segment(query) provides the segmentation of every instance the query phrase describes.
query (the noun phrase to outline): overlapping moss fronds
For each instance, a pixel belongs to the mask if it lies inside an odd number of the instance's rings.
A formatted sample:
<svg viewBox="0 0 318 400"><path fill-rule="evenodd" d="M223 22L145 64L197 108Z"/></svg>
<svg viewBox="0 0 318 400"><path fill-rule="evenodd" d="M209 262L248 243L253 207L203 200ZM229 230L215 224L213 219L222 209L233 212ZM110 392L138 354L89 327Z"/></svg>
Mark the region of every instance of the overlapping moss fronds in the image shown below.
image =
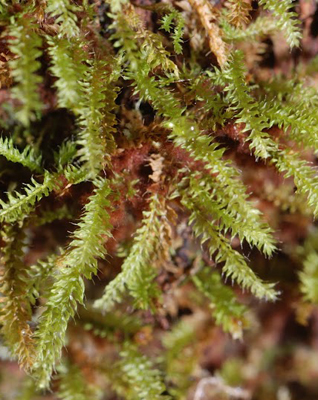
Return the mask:
<svg viewBox="0 0 318 400"><path fill-rule="evenodd" d="M34 29L35 21L29 14L20 13L17 17L15 23L12 25L9 33L11 38L10 43L10 51L17 56L11 62L11 72L16 84L12 89L12 96L18 101L22 103L19 109L16 113L16 117L23 125L28 126L31 120L35 120L37 112L41 111L42 105L40 98L38 85L43 81L42 77L37 72L41 65L38 59L42 53L40 49L42 43L42 39Z"/></svg>
<svg viewBox="0 0 318 400"><path fill-rule="evenodd" d="M60 355L62 347L65 343L65 336L68 320L73 317L78 303L83 303L84 293L84 286L83 277L90 279L97 271L97 257L104 257L106 251L104 245L104 237L110 236L109 216L105 208L111 206L107 198L110 192L109 181L100 179L95 181L95 191L86 205L84 214L78 225L78 229L74 232L73 237L68 249L61 256L57 262L59 267L46 304L46 309L41 316L37 333L37 361L35 369L35 373L39 380L40 386L46 387L55 364Z"/></svg>
<svg viewBox="0 0 318 400"><path fill-rule="evenodd" d="M34 380L36 388L49 389L52 375L58 372L54 387L61 399L89 399L101 392L86 391L85 373L71 357L58 367L64 346L72 347L72 320L77 320L81 328L81 313L89 322L89 332L105 339L111 348L108 355L116 371L108 371L109 389L128 399L170 399L172 394L184 399L190 384L181 377L195 371L196 351L186 352L197 334L180 322L170 334L153 338L146 328L126 329L113 316L113 324L118 326L119 334L100 328L101 322L115 306L120 314L169 329L178 317L178 309L168 300L185 284L195 293L190 302L202 308L203 320L218 326L235 338L243 338L247 326L246 307L237 302L237 294L246 292L247 305L255 295L256 300L278 301L281 288L249 258L270 259L280 251L279 230L263 203L276 202L267 196L271 183L276 189L284 180L307 200L309 213L318 216L318 179L314 155L317 151L318 98L316 88L308 87L300 72L288 79L284 76L263 77L258 56L249 53L249 46L281 31L290 47L297 47L301 40L300 25L291 1L259 0L259 17L253 10L255 3L247 0L231 0L217 4L202 0L141 5L137 2L118 0L99 2L49 0L45 2L1 3L1 26L7 75L4 100L1 104L2 131L0 141L2 195L0 199L2 270L0 286L1 300L1 333L5 344ZM307 302L316 302L316 252L307 255L300 278L302 292ZM151 360L144 348L152 341L166 349L161 358ZM260 176L266 170L275 182L256 184L250 177L254 168ZM96 356L94 367L98 372L108 370ZM183 369L176 348L190 361ZM213 317L206 311L204 298L209 299ZM78 306L88 303L87 311L77 314ZM141 340L136 332L144 329Z"/></svg>
<svg viewBox="0 0 318 400"><path fill-rule="evenodd" d="M95 302L95 307L105 311L114 306L115 303L120 301L127 288L134 299L135 306L139 308L150 308L152 301L151 297L156 295L156 289L152 282L155 276L155 272L151 266L160 253L160 227L164 224L162 220L165 216L164 202L155 194L151 200L149 211L144 211L144 218L141 227L137 230L135 240L130 252L122 266L122 270L111 283L107 286L103 297Z"/></svg>
<svg viewBox="0 0 318 400"><path fill-rule="evenodd" d="M0 283L1 303L0 315L1 321L1 333L13 356L18 357L19 363L29 371L33 365L35 354L31 328L29 324L31 319L31 303L28 297L29 284L27 274L27 268L23 261L23 249L25 236L21 228L16 224L11 226L5 226L2 231L2 239L5 243L3 254L1 261L1 279Z"/></svg>

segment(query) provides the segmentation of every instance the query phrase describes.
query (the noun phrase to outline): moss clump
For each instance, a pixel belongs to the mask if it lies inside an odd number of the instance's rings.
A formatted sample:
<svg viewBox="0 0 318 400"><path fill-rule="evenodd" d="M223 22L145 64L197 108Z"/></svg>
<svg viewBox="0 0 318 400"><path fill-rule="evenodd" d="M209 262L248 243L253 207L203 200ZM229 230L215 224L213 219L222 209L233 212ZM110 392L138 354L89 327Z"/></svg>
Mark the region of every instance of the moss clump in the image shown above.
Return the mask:
<svg viewBox="0 0 318 400"><path fill-rule="evenodd" d="M284 67L284 74L272 72L267 43L282 43L290 61L302 42L301 24L292 2L232 0L213 3L205 0L145 4L119 0L100 2L48 0L0 3L2 73L0 160L2 193L0 205L2 259L1 266L1 331L3 343L31 377L20 394L27 399L50 387L63 399L115 398L114 393L125 399L153 399L184 398L195 389L190 378L204 378L199 359L205 329L207 338L216 325L235 339L243 337L243 330L254 326L252 300L282 301L287 286L292 286L300 315L309 305L311 310L318 296L314 286L317 272L311 261L317 258L316 249L307 244L297 252L318 212L318 179L314 162L317 149L318 96L314 87L315 61L300 60L296 69L291 62ZM299 266L305 257L305 266L298 283L295 275L288 281L288 273L270 274L270 265L280 261L283 254ZM216 377L209 383L224 395L247 396L247 392L232 388ZM87 353L80 335L87 336L95 350ZM291 235L283 222L287 213L292 221ZM297 218L302 219L303 233L297 234ZM194 396L198 398L204 382L200 381ZM110 394L102 397L106 387Z"/></svg>

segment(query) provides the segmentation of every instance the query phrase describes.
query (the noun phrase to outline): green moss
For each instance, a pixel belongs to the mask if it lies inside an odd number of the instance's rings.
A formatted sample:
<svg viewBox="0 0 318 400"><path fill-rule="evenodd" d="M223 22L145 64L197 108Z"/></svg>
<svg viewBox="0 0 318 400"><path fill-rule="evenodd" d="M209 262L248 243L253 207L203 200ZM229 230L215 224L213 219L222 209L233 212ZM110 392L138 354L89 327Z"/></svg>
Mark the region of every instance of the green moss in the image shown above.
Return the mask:
<svg viewBox="0 0 318 400"><path fill-rule="evenodd" d="M239 289L246 290L260 300L275 301L279 298L279 290L255 271L243 251L232 244L236 240L269 258L278 252L274 229L256 206L236 159L239 151L228 142L220 140L217 133L230 127L237 133L236 140L255 164L262 163L263 168L293 179L297 192L305 196L314 216L318 215L318 180L315 167L302 156L302 149L317 152L317 113L310 110L317 106L317 94L296 75L291 81L281 75L266 83L248 71L245 53L237 48L239 42L253 43L281 29L290 47L298 46L301 38L299 24L290 1L259 1L260 6L272 13L249 21L249 7L245 2L232 0L219 18L220 32L228 46L227 60L221 68L201 56L208 53L204 40L210 29L199 37L203 50L190 39L193 25L200 36L203 14L192 10L175 9L171 4L141 7L145 17L151 13L160 18L156 27L151 19L144 21L135 6L126 1L110 1L106 7L91 6L86 2L48 0L45 5L39 2L1 4L1 25L8 36L8 67L13 85L6 87L13 111L4 127L0 140L5 192L0 201L0 216L2 235L1 320L3 337L11 352L30 373L39 388L47 388L66 344L69 319L76 318L77 305L85 303L85 284L98 273L99 262L108 272L109 282L100 298L95 293L86 298L100 316L118 303L127 315L137 309L150 311L153 319L162 317L170 286L177 286L192 276L192 289L200 292L210 301L216 324L236 338L241 337L246 326L246 307L236 302ZM169 388L182 399L190 385L180 375L180 360L176 363L174 345L183 352L191 365L185 373L192 373L195 356L185 352L194 335L181 325L185 339L167 335L164 340L165 356L152 362L133 344L112 336L117 356L113 389L127 399L168 399ZM75 231L62 239L64 250L55 244L41 249L41 258L30 266L25 266L23 252L32 251L32 246L20 238L44 224L68 220L76 225ZM59 368L60 382L59 396L63 399L90 398L95 395L85 391L85 377L76 366L66 363ZM182 239L181 221L186 220L193 233L193 243L199 243L179 277L172 266L177 252L175 242ZM305 270L300 276L305 301L317 302L315 285L317 253L311 250L305 261ZM117 243L132 242L120 270L110 267ZM51 116L68 115L70 121L61 132L51 132L45 119ZM229 363L222 372L235 384L235 365ZM14 163L21 164L33 174L16 176ZM199 268L209 257L222 273L212 272L211 267ZM227 287L226 278L239 285L237 291ZM272 134L272 127L279 129L279 135ZM3 105L5 117L8 106Z"/></svg>

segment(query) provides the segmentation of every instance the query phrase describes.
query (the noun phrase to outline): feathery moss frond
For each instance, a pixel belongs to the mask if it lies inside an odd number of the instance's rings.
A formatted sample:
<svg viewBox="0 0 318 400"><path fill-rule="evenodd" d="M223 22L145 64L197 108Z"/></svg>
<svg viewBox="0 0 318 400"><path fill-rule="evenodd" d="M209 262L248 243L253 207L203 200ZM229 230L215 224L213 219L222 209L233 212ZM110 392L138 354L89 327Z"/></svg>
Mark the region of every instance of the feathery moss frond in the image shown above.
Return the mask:
<svg viewBox="0 0 318 400"><path fill-rule="evenodd" d="M231 202L233 207L233 212L237 211L238 216L242 210L249 210L250 218L259 214L247 201L246 188L238 178L238 172L229 162L222 159L224 148L220 148L218 144L212 142L208 136L201 134L196 123L185 118L180 118L169 122L165 125L172 130L170 136L174 140L177 145L185 149L196 159L206 163L205 167L214 177L215 181L214 185L220 193L219 198L223 196ZM274 249L273 240L269 239L270 230L263 225L259 219L258 226L263 232L263 245L260 246L267 255L271 255ZM249 236L246 230L247 237Z"/></svg>
<svg viewBox="0 0 318 400"><path fill-rule="evenodd" d="M252 8L249 0L228 0L226 4L226 6L229 10L227 14L228 19L230 23L236 27L239 27L246 24L249 20L249 12L250 12Z"/></svg>
<svg viewBox="0 0 318 400"><path fill-rule="evenodd" d="M245 201L242 201L244 194L238 199L223 189L218 180L207 174L195 173L184 179L190 183L183 191L197 204L201 211L212 218L225 233L231 231L232 237L238 235L242 243L245 239L251 246L255 246L267 256L271 256L275 250L274 239L270 228L261 218L260 211L252 206L245 194Z"/></svg>
<svg viewBox="0 0 318 400"><path fill-rule="evenodd" d="M80 167L71 164L66 167L63 171L63 173L65 177L69 183L70 186L73 185L80 183L87 180L91 178L91 177L87 175L87 171L84 169Z"/></svg>
<svg viewBox="0 0 318 400"><path fill-rule="evenodd" d="M292 177L299 193L306 194L309 206L314 208L314 214L318 216L318 177L314 168L311 168L300 156L296 151L280 146L270 135L266 130L270 128L271 124L266 114L261 114L258 102L254 100L250 93L250 89L245 82L245 70L242 62L243 56L240 52L235 52L232 57L231 61L221 75L221 80L224 79L227 85L224 89L228 92L227 99L232 109L237 110L237 122L244 123L244 131L249 132L248 140L250 147L257 157L267 160L274 164L279 171L285 173L285 177Z"/></svg>
<svg viewBox="0 0 318 400"><path fill-rule="evenodd" d="M59 267L46 304L46 308L41 316L38 329L36 333L37 341L37 359L35 371L39 386L43 388L48 386L50 377L57 361L60 357L61 350L65 343L66 330L69 319L74 316L78 303L83 304L84 286L83 277L90 279L97 271L97 257L104 257L106 250L104 246L105 238L110 236L110 229L109 216L106 210L110 205L108 198L110 192L109 181L105 179L96 179L94 183L95 187L94 193L86 204L84 214L78 224L78 228L73 234L73 239L68 248L58 261Z"/></svg>
<svg viewBox="0 0 318 400"><path fill-rule="evenodd" d="M136 87L136 93L139 93L141 98L152 102L154 108L162 115L166 117L176 118L181 117L183 110L180 106L179 102L174 97L171 93L160 87L158 83L154 77L149 77L149 68L146 63L141 61L142 62L138 62L138 66L136 70L132 70L127 73L127 78L135 78L133 83ZM156 96L160 93L160 97Z"/></svg>
<svg viewBox="0 0 318 400"><path fill-rule="evenodd" d="M249 145L257 157L264 159L269 159L272 153L278 152L278 144L273 141L270 136L265 130L269 125L268 120L259 114L258 104L253 98L250 93L250 90L245 81L245 69L242 63L241 63L244 57L242 53L237 50L232 56L231 60L220 76L221 80L224 80L225 88L227 94L226 98L231 108L237 112L237 122L245 124L244 131L249 132L248 141L250 142Z"/></svg>
<svg viewBox="0 0 318 400"><path fill-rule="evenodd" d="M161 22L161 29L162 29L169 33L172 31L172 36L174 49L177 55L182 53L182 44L183 40L182 39L184 32L184 28L185 22L182 16L178 11L171 7L169 13L163 16ZM175 26L173 29L173 22L174 21Z"/></svg>
<svg viewBox="0 0 318 400"><path fill-rule="evenodd" d="M147 76L151 70L155 70L157 68L167 73L172 72L177 80L179 75L179 71L175 63L169 58L170 54L164 47L160 35L156 34L145 29L139 17L132 7L127 7L126 11L123 15L119 15L113 23L112 28L116 31L112 36L112 40L114 40L114 46L119 48L119 54L123 65L128 64L130 70L138 70L142 61L143 68L146 72ZM137 44L139 40L140 44Z"/></svg>
<svg viewBox="0 0 318 400"><path fill-rule="evenodd" d="M11 38L9 42L10 51L17 57L10 61L11 73L16 84L12 89L12 96L21 103L21 107L16 112L16 118L25 126L29 126L30 122L36 118L36 113L43 109L38 89L39 84L42 82L42 77L36 73L41 65L37 59L41 56L42 52L40 49L42 44L42 39L35 31L36 22L28 15L21 14L14 22L10 29L10 34Z"/></svg>
<svg viewBox="0 0 318 400"><path fill-rule="evenodd" d="M77 142L80 147L78 154L79 158L88 174L93 179L98 174L104 165L107 152L106 145L106 138L114 132L114 126L116 121L115 116L112 112L116 106L115 101L117 94L116 88L111 83L112 78L111 74L107 69L106 63L95 59L86 75L85 83L83 83L83 103L79 110L79 124L81 128L78 134L78 138Z"/></svg>
<svg viewBox="0 0 318 400"><path fill-rule="evenodd" d="M174 62L169 58L170 54L163 46L162 41L159 35L153 33L146 30L140 30L139 33L140 36L143 41L141 48L142 53L145 60L151 69L154 69L158 67L162 68L163 71L167 72L173 72L177 78L179 74L178 68Z"/></svg>
<svg viewBox="0 0 318 400"><path fill-rule="evenodd" d="M293 177L295 185L297 188L297 192L298 192L307 196L307 201L309 206L312 207L314 215L318 217L318 180L317 169L311 166L305 161L300 159L298 154L288 149L284 149L281 153L281 156L273 157L273 161L279 171L284 173L286 177Z"/></svg>
<svg viewBox="0 0 318 400"><path fill-rule="evenodd" d="M245 317L246 307L238 302L236 297L232 290L221 282L221 278L217 272L211 273L210 268L205 268L198 273L192 279L198 290L202 293L209 299L214 319L215 317L216 324L222 326L223 330L230 333L234 339L241 339L243 334L243 328L247 326L247 322Z"/></svg>
<svg viewBox="0 0 318 400"><path fill-rule="evenodd" d="M32 171L37 172L42 172L41 161L41 155L36 154L36 151L30 146L26 146L22 152L21 152L15 147L11 138L4 138L0 137L0 155L4 156L7 160L12 162L19 163L28 168Z"/></svg>
<svg viewBox="0 0 318 400"><path fill-rule="evenodd" d="M116 79L116 74L113 76L108 65L103 61L95 59L94 61L86 60L86 56L85 52L81 46L80 42L73 42L71 51L68 39L49 39L50 46L49 50L53 63L51 69L52 73L58 78L55 84L58 90L59 106L70 108L78 117L78 124L80 127L77 143L80 147L78 154L80 161L84 163L84 167L89 173L89 178L94 179L103 166L103 161L107 153L106 146L107 141L113 132L116 120L113 113L117 91L111 80Z"/></svg>
<svg viewBox="0 0 318 400"><path fill-rule="evenodd" d="M139 54L144 61L144 65L148 67L148 72L157 68L161 68L165 73L173 72L177 78L179 74L177 66L170 58L170 53L165 49L160 35L147 30L144 26L143 23L135 11L132 7L127 7L126 12L123 16L117 18L113 28L117 27L117 32L113 35L113 39L117 39L116 46L122 46L122 50L127 52L131 55L137 49L136 44L136 39L140 39Z"/></svg>
<svg viewBox="0 0 318 400"><path fill-rule="evenodd" d="M271 125L276 125L281 129L283 129L290 138L302 146L318 151L318 132L317 128L318 120L318 113L313 111L318 105L318 97L316 91L313 87L306 87L304 82L289 82L289 84L279 88L279 92L275 93L277 89L274 86L280 86L278 79L262 87L266 90L267 100L259 102L262 112L270 121Z"/></svg>
<svg viewBox="0 0 318 400"><path fill-rule="evenodd" d="M17 356L20 364L28 370L32 367L34 359L34 349L33 334L29 324L32 316L31 305L28 296L28 289L29 285L27 269L23 261L24 232L17 224L5 225L2 232L2 240L6 243L2 251L0 288L1 298L0 314L1 332L5 341L13 355Z"/></svg>
<svg viewBox="0 0 318 400"><path fill-rule="evenodd" d="M151 265L154 261L152 257L156 255L160 239L160 234L161 218L164 212L158 195L153 195L150 202L149 211L143 211L144 219L141 227L137 230L133 245L128 256L125 260L122 266L122 270L106 287L104 295L94 303L95 307L100 309L106 311L114 306L116 302L120 302L127 288L129 292L133 297L138 308L148 308L151 304L151 298L158 294L152 281L154 277Z"/></svg>
<svg viewBox="0 0 318 400"><path fill-rule="evenodd" d="M43 179L43 183L36 182L34 178L31 178L31 183L25 184L24 189L25 193L15 192L12 193L10 192L7 193L8 199L7 203L0 199L0 221L13 222L17 220L20 220L27 216L34 209L35 203L39 201L44 197L48 196L51 191L58 185L57 178L56 174L50 174L46 170Z"/></svg>
<svg viewBox="0 0 318 400"><path fill-rule="evenodd" d="M47 0L47 6L46 11L51 17L55 17L55 21L59 26L59 30L62 35L68 37L66 38L71 38L78 35L80 31L77 25L77 17L75 12L80 10L80 8L68 0Z"/></svg>
<svg viewBox="0 0 318 400"><path fill-rule="evenodd" d="M277 24L279 28L285 36L288 43L291 47L298 47L301 37L299 25L299 21L296 13L292 11L293 4L292 0L282 0L278 1L274 0L260 0L260 5L263 5L264 8L270 10L274 15L277 19Z"/></svg>
<svg viewBox="0 0 318 400"><path fill-rule="evenodd" d="M83 44L79 41L74 40L70 42L68 39L53 38L49 37L48 42L49 46L48 51L51 58L51 65L50 69L52 73L57 79L54 84L57 89L58 103L59 107L63 107L71 109L73 112L77 113L81 103L83 94L83 89L81 83L85 78L85 72L87 72L87 65L85 65L86 57L85 51L83 49Z"/></svg>
<svg viewBox="0 0 318 400"><path fill-rule="evenodd" d="M255 274L247 264L243 256L232 248L229 241L221 234L217 226L210 222L200 211L196 204L184 196L182 200L183 205L187 207L191 212L189 220L196 237L199 238L202 245L206 243L210 254L214 258L217 263L224 263L222 269L222 273L225 277L237 282L242 288L250 290L252 294L259 298L274 301L277 299L277 293L274 289L274 284L270 283L265 283L259 278Z"/></svg>
<svg viewBox="0 0 318 400"><path fill-rule="evenodd" d="M152 361L140 353L135 345L126 342L123 349L120 354L122 359L118 365L122 373L122 377L127 386L127 390L124 397L128 400L134 400L138 398L140 400L146 400L150 399L155 400L167 400L171 398L170 396L162 394L167 391L162 378L162 373L157 369L155 367Z"/></svg>

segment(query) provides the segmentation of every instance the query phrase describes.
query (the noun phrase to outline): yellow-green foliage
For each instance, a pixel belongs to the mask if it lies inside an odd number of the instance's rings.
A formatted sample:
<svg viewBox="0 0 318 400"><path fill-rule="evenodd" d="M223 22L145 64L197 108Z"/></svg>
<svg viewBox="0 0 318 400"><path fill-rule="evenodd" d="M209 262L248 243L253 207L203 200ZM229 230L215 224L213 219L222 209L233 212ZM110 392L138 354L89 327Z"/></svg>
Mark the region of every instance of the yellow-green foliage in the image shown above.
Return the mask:
<svg viewBox="0 0 318 400"><path fill-rule="evenodd" d="M19 163L28 168L32 171L37 172L42 172L41 163L41 155L37 155L33 148L29 146L24 147L23 151L21 153L14 145L12 139L8 138L0 138L0 154L5 157L9 161Z"/></svg>
<svg viewBox="0 0 318 400"><path fill-rule="evenodd" d="M283 33L288 43L291 47L298 46L300 41L301 35L299 27L299 22L297 18L297 14L291 11L293 4L292 0L282 0L278 2L275 0L260 0L260 4L264 6L264 8L270 10L274 15L277 19L277 23L278 27Z"/></svg>
<svg viewBox="0 0 318 400"><path fill-rule="evenodd" d="M42 108L42 103L39 94L38 86L42 81L42 77L37 72L41 65L38 59L42 53L40 49L42 43L42 39L37 33L34 28L36 21L27 14L22 13L16 17L15 23L11 25L10 34L12 38L10 41L10 49L17 57L11 61L12 75L16 84L12 89L12 96L22 104L16 113L16 117L23 125L28 126L31 120L35 119L37 114Z"/></svg>
<svg viewBox="0 0 318 400"><path fill-rule="evenodd" d="M204 268L200 273L193 277L194 282L199 291L203 293L210 301L212 312L217 324L222 326L225 332L230 332L234 338L242 338L244 325L241 321L244 321L244 314L246 309L242 304L238 303L235 295L230 288L226 287L222 284L220 276L216 273L211 274L208 268Z"/></svg>
<svg viewBox="0 0 318 400"><path fill-rule="evenodd" d="M71 109L73 112L77 113L83 96L83 88L80 83L84 80L85 75L85 71L87 71L87 66L85 66L86 56L82 43L78 40L69 41L68 39L49 38L48 41L49 47L48 51L51 58L51 65L50 69L53 75L57 78L54 85L57 89L58 102L59 106Z"/></svg>
<svg viewBox="0 0 318 400"><path fill-rule="evenodd" d="M156 369L153 362L148 358L140 353L137 348L137 347L129 343L125 343L120 354L121 358L117 367L122 372L125 399L132 400L137 398L141 400L153 399L154 400L168 400L172 397L163 394L166 388L163 382L161 371Z"/></svg>
<svg viewBox="0 0 318 400"><path fill-rule="evenodd" d="M243 44L256 43L275 32L282 31L290 47L298 46L301 40L299 23L290 0L260 0L261 16L250 21L250 2L230 0L212 24L204 13L198 0L190 3L201 12L177 9L165 3L139 7L126 0L100 2L49 0L24 2L0 2L1 27L8 38L8 83L8 100L1 111L4 121L0 141L2 195L0 199L1 245L1 332L5 344L35 380L37 388L48 389L66 343L69 320L77 317L78 304L85 305L85 282L94 279L100 265L112 276L103 293L98 288L88 300L87 314L83 313L89 331L117 345L113 372L108 370L113 391L127 399L169 399L171 392L184 397L189 384L181 374L192 374L196 354L186 351L196 335L181 322L163 338L164 356L152 361L133 343L137 328L130 329L130 312L140 312L164 320L166 287L175 288L184 281L209 300L215 322L234 337L242 337L246 321L245 307L237 303L237 291L244 290L261 300L277 301L280 294L274 283L261 278L247 259L246 247L270 259L278 251L273 229L251 198L251 188L244 184L245 177L236 163L233 149L217 135L229 125L238 134L237 142L253 161L293 181L298 192L305 197L314 217L318 216L318 179L316 169L302 157L302 149L317 153L318 98L315 88L307 88L299 74L289 81L281 75L265 82L248 71ZM67 362L58 368L59 395L62 400L99 398L86 390L85 378L76 366ZM59 245L41 249L38 259L26 264L28 252L32 251L32 233L44 226L49 232L51 223L71 221L66 230L74 229L67 237L58 230ZM317 253L309 252L300 275L301 289L307 301L317 302ZM172 266L182 226L189 226L196 249L187 259L188 266ZM227 54L215 54L210 58L204 35L213 36L212 27L216 27ZM116 252L107 252L124 241L126 255L120 270L112 267ZM156 29L151 28L152 20L140 17L152 13L158 17ZM199 268L209 257L221 274L209 267ZM123 335L119 338L107 324L107 318ZM195 27L201 45L193 43L192 31ZM189 363L183 368L180 355L185 355ZM234 290L225 284L224 279L238 287ZM142 113L145 105L151 110L147 116ZM272 127L279 128L279 135L273 136ZM112 314L107 314L114 306L121 308ZM228 60L219 66L216 59Z"/></svg>
<svg viewBox="0 0 318 400"><path fill-rule="evenodd" d="M53 369L57 360L60 356L61 350L65 342L65 334L69 318L73 317L78 303L83 303L84 293L84 286L83 277L90 279L97 271L97 257L103 257L106 251L103 245L103 237L110 234L109 216L105 208L111 204L107 198L110 192L109 182L105 179L99 179L94 182L95 189L89 201L86 205L84 213L76 231L74 232L73 237L68 249L61 256L58 262L60 267L57 271L46 305L46 309L41 316L37 333L37 357L35 369L35 373L39 380L39 384L43 387L47 386Z"/></svg>
<svg viewBox="0 0 318 400"><path fill-rule="evenodd" d="M1 232L1 236L6 246L1 261L2 266L1 270L0 291L2 296L1 301L0 317L1 325L1 333L12 354L18 357L20 364L30 371L34 361L34 343L32 337L32 331L29 324L32 315L31 308L31 303L28 297L28 292L29 286L27 268L23 261L24 232L18 224L12 224L12 226L5 226Z"/></svg>
<svg viewBox="0 0 318 400"><path fill-rule="evenodd" d="M129 293L134 297L135 307L142 308L148 309L151 305L151 296L156 295L156 289L153 282L155 276L155 272L152 266L159 252L160 238L160 227L162 223L162 219L165 215L160 199L156 194L151 200L149 211L144 211L144 218L142 222L142 226L137 230L133 245L128 256L122 266L122 270L111 283L107 286L104 294L101 299L95 301L95 307L105 311L114 306L116 302L120 301L127 287Z"/></svg>

